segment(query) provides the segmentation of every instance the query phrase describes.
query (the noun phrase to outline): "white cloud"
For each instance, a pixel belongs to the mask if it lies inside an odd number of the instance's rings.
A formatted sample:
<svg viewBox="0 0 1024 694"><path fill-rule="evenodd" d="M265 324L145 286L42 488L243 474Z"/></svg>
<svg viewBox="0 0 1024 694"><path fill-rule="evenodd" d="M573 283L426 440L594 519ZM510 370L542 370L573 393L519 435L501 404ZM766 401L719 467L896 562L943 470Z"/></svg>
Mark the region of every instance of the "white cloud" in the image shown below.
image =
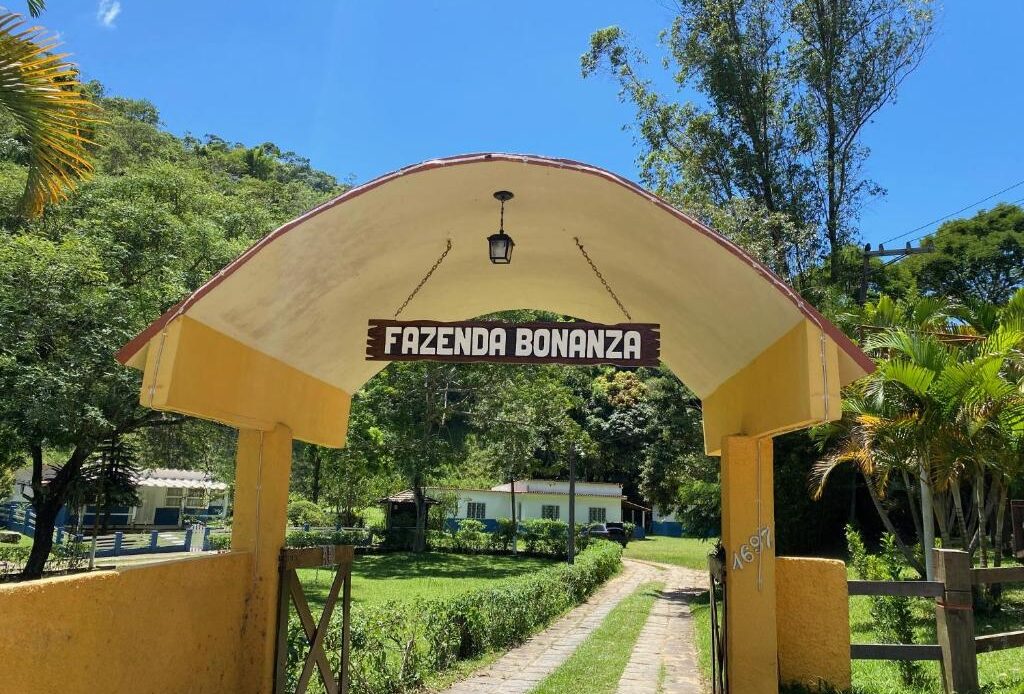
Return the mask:
<svg viewBox="0 0 1024 694"><path fill-rule="evenodd" d="M100 0L97 12L97 19L100 24L106 27L112 28L115 26L114 22L121 12L121 3L117 0Z"/></svg>

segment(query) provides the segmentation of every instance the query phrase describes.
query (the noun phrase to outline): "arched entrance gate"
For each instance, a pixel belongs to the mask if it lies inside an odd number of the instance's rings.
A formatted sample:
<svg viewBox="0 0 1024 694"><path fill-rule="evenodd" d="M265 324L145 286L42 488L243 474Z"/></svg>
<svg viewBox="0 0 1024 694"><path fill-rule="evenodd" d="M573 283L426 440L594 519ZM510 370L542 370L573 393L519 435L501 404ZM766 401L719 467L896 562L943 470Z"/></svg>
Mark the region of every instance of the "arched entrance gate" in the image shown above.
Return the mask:
<svg viewBox="0 0 1024 694"><path fill-rule="evenodd" d="M509 308L539 308L603 323L621 322L622 314L578 249L578 238L636 321L661 324L661 359L702 399L706 452L722 458L723 542L727 550L729 674L733 692L776 692L779 675L772 483L772 436L840 417L840 388L874 368L853 344L783 282L733 244L632 183L601 169L570 161L518 155L477 154L421 163L355 188L273 232L123 348L117 357L143 372L142 404L222 422L240 429L233 549L251 554L251 581L247 586L239 692L269 691L272 677L278 552L283 544L292 438L328 446L344 446L350 395L385 364L365 359L367 320L392 316L450 242L449 254L401 317L454 321ZM517 244L511 265L488 263L485 238L495 231L496 207L492 194L500 189L515 192L505 223ZM763 539L760 553L740 552L755 537Z"/></svg>

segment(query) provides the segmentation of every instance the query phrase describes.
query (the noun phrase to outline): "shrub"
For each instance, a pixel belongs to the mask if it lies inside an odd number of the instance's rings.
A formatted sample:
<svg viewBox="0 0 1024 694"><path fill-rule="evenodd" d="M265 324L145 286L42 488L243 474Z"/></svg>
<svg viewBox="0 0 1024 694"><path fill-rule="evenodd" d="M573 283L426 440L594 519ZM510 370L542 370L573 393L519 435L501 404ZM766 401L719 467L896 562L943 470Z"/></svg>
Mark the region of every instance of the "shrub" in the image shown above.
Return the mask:
<svg viewBox="0 0 1024 694"><path fill-rule="evenodd" d="M208 542L210 550L221 551L229 550L231 546L231 534L219 534L215 535L211 535Z"/></svg>
<svg viewBox="0 0 1024 694"><path fill-rule="evenodd" d="M353 545L366 546L372 544L373 532L365 530L343 530L334 532L318 531L296 531L289 533L286 538L286 546L294 548L309 547L327 545Z"/></svg>
<svg viewBox="0 0 1024 694"><path fill-rule="evenodd" d="M578 556L575 565L558 564L524 576L510 578L495 585L449 598L408 603L392 602L365 608L355 607L351 614L351 690L367 694L396 694L420 689L427 675L449 668L456 661L477 656L485 652L517 645L571 607L583 601L618 570L621 564L621 546L608 542L596 542ZM289 621L289 679L291 686L297 681L306 642L298 619ZM333 668L338 668L339 630L333 627L326 635L325 650Z"/></svg>
<svg viewBox="0 0 1024 694"><path fill-rule="evenodd" d="M627 539L627 541L634 539L635 536L636 526L634 523L628 522L623 523L623 524Z"/></svg>
<svg viewBox="0 0 1024 694"><path fill-rule="evenodd" d="M454 534L454 543L455 549L462 551L479 551L485 548L488 539L484 529L484 524L478 520L472 519L464 519L460 521L458 530Z"/></svg>
<svg viewBox="0 0 1024 694"><path fill-rule="evenodd" d="M491 534L490 543L492 548L506 551L510 550L517 537L517 524L513 523L510 518L497 519L498 528Z"/></svg>
<svg viewBox="0 0 1024 694"><path fill-rule="evenodd" d="M523 536L527 552L547 554L554 556L564 556L567 551L568 524L560 520L540 519L533 519L523 522Z"/></svg>
<svg viewBox="0 0 1024 694"><path fill-rule="evenodd" d="M288 521L292 524L299 526L323 527L333 523L332 514L314 502L299 498L293 498L288 501L287 514Z"/></svg>
<svg viewBox="0 0 1024 694"><path fill-rule="evenodd" d="M882 552L878 555L868 554L860 534L851 526L847 526L846 533L851 565L861 580L902 581L906 564L904 556L898 548L894 537L888 532L882 536ZM914 637L911 598L898 596L871 596L871 613L876 633L881 641L887 643L913 643ZM923 674L921 666L915 661L896 661L903 684L911 685L921 681Z"/></svg>

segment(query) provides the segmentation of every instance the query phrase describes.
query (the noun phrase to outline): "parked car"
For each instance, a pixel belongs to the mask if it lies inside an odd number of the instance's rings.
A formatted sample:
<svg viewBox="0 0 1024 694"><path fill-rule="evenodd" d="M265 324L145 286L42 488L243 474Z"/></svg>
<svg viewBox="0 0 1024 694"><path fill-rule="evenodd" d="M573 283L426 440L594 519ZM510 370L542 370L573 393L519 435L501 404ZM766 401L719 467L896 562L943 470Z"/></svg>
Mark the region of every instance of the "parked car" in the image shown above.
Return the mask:
<svg viewBox="0 0 1024 694"><path fill-rule="evenodd" d="M583 535L591 538L601 538L620 543L624 548L628 543L628 539L623 523L610 522L608 523L595 523L586 528L582 532Z"/></svg>

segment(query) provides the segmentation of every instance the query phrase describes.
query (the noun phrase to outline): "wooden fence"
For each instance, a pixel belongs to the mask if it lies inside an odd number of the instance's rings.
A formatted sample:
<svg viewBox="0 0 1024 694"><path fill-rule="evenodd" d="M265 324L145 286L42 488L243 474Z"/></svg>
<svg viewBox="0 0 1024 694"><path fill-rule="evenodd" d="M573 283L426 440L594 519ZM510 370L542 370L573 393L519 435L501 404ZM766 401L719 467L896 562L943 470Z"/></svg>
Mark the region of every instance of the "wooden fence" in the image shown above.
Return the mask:
<svg viewBox="0 0 1024 694"><path fill-rule="evenodd" d="M940 660L945 693L950 694L971 694L979 691L977 654L1024 646L1024 630L981 636L975 636L972 590L974 585L1024 582L1024 567L972 568L969 554L964 551L935 549L936 581L848 581L849 595L924 597L936 599L937 644L851 644L851 659L916 660Z"/></svg>
<svg viewBox="0 0 1024 694"><path fill-rule="evenodd" d="M290 611L293 604L300 622L308 648L304 656L293 694L305 694L312 678L318 671L320 682L328 694L349 694L349 680L351 578L354 550L352 545L332 545L304 548L284 548L280 555L280 583L278 609L274 694L285 694L288 686L289 656L288 630ZM336 573L318 621L313 618L297 569L319 567L336 566ZM340 648L338 673L333 672L325 650L325 638L330 627L330 620L340 596L342 611L341 633L338 642Z"/></svg>

